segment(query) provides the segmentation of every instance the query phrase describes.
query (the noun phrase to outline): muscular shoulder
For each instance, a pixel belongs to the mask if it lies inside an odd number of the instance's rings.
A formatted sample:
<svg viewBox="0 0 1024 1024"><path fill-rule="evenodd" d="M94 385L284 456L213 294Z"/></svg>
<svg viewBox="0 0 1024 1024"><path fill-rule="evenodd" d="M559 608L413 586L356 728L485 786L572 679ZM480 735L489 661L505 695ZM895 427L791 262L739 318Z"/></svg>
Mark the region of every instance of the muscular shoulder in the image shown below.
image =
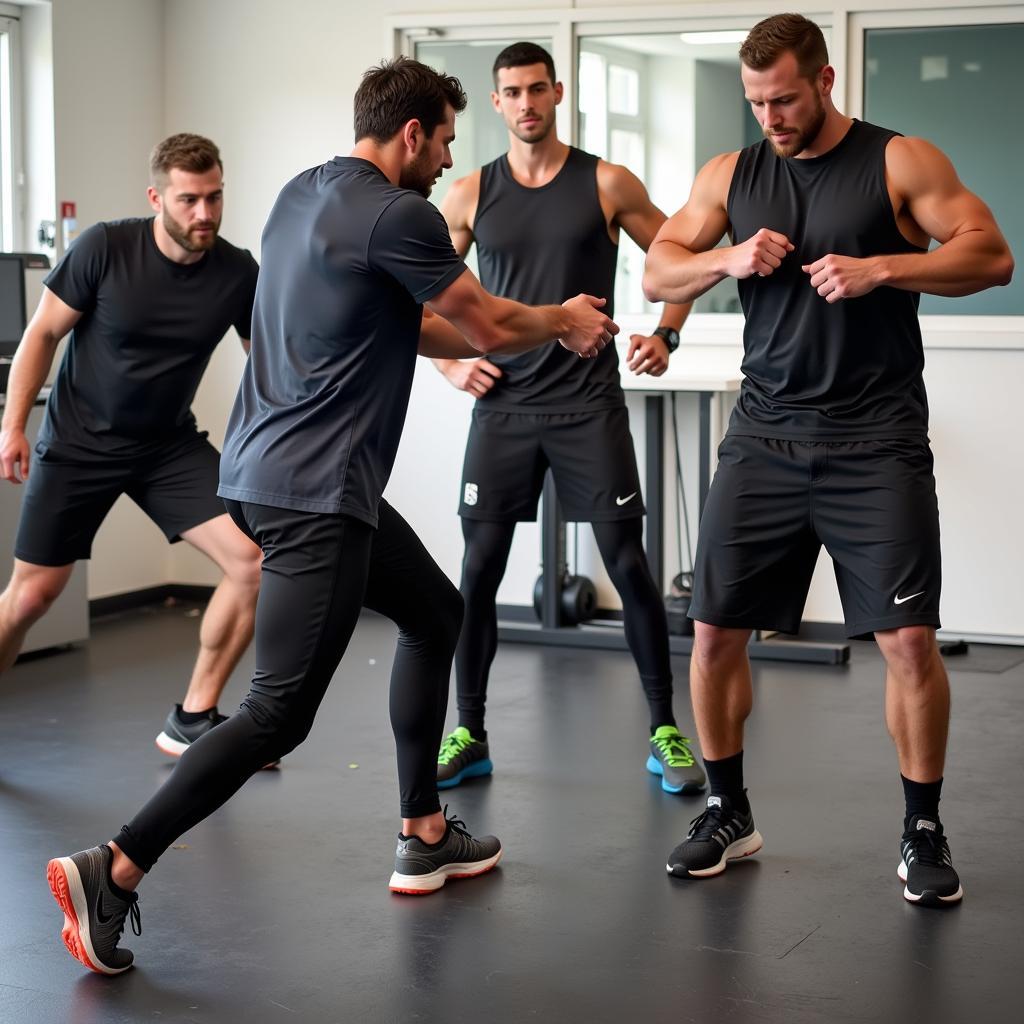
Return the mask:
<svg viewBox="0 0 1024 1024"><path fill-rule="evenodd" d="M947 156L933 144L924 139L915 137L894 136L887 144L885 152L886 174L897 192L904 197L910 197L940 187L954 187L958 182L957 176Z"/></svg>
<svg viewBox="0 0 1024 1024"><path fill-rule="evenodd" d="M451 225L461 227L469 225L479 201L481 177L481 170L478 169L463 177L455 180L450 187L442 204L442 211L447 222Z"/></svg>
<svg viewBox="0 0 1024 1024"><path fill-rule="evenodd" d="M635 174L623 165L614 164L599 158L597 165L597 186L602 199L618 212L635 208L648 200L648 194L645 186Z"/></svg>

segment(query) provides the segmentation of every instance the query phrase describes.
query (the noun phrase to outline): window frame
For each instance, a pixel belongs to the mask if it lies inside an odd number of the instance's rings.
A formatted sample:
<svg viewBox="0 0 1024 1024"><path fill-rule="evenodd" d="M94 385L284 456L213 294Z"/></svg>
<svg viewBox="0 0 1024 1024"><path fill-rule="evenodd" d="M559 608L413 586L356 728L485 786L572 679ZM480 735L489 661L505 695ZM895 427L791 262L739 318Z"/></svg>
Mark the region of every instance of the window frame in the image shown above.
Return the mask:
<svg viewBox="0 0 1024 1024"><path fill-rule="evenodd" d="M20 25L16 10L0 3L0 35L6 37L8 56L8 79L5 90L9 102L6 110L0 111L0 130L6 138L0 138L0 251L18 251L22 246L23 188L24 176L21 117L22 103L21 74Z"/></svg>

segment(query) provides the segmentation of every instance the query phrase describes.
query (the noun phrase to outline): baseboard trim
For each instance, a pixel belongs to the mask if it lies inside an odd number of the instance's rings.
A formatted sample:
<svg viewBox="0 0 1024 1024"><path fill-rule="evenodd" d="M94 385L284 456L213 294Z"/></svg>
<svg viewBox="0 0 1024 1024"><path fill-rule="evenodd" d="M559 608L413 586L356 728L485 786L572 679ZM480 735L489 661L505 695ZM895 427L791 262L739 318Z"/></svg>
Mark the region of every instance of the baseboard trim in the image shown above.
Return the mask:
<svg viewBox="0 0 1024 1024"><path fill-rule="evenodd" d="M89 612L90 620L172 600L206 603L213 593L214 587L210 585L203 585L172 583L91 599L89 603Z"/></svg>

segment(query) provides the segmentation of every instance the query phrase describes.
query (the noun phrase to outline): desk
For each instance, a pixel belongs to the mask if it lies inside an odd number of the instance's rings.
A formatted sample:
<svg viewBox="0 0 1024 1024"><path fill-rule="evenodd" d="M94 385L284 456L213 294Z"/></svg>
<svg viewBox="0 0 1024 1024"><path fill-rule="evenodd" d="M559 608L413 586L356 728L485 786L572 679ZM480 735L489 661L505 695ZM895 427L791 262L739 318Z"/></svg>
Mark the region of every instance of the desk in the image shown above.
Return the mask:
<svg viewBox="0 0 1024 1024"><path fill-rule="evenodd" d="M645 395L645 497L647 512L645 548L653 577L661 591L664 572L664 516L665 490L664 457L665 399L674 393L697 394L699 403L698 456L698 510L702 512L710 486L712 445L717 445L721 438L712 434L713 402L740 389L742 381L739 346L683 344L670 361L669 369L660 377L636 376L625 369L625 343L618 343L623 391ZM565 526L550 473L545 477L541 526L543 578L540 622L499 622L499 641L620 650L628 649L621 629L591 622L578 626L564 626L560 606L560 568L565 562ZM757 634L748 647L750 658L836 664L849 662L850 645L781 639L762 639ZM675 654L690 654L693 638L670 634L670 651ZM720 410L717 435L725 431Z"/></svg>

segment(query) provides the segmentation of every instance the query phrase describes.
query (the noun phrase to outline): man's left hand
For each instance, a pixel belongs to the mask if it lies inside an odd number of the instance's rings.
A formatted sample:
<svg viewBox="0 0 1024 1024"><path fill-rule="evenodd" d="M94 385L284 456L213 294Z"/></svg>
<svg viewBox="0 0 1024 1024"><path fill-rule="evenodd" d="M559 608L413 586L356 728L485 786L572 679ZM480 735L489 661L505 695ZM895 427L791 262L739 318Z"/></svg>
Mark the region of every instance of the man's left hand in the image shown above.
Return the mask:
<svg viewBox="0 0 1024 1024"><path fill-rule="evenodd" d="M833 254L829 254L810 264L802 266L802 270L810 276L810 284L828 303L834 303L842 299L856 298L868 294L880 283L877 275L878 261L873 258L854 258Z"/></svg>
<svg viewBox="0 0 1024 1024"><path fill-rule="evenodd" d="M646 336L635 334L630 336L630 340L627 356L627 366L629 370L638 375L645 373L655 377L663 375L668 368L669 358L669 352L666 342L658 335Z"/></svg>

